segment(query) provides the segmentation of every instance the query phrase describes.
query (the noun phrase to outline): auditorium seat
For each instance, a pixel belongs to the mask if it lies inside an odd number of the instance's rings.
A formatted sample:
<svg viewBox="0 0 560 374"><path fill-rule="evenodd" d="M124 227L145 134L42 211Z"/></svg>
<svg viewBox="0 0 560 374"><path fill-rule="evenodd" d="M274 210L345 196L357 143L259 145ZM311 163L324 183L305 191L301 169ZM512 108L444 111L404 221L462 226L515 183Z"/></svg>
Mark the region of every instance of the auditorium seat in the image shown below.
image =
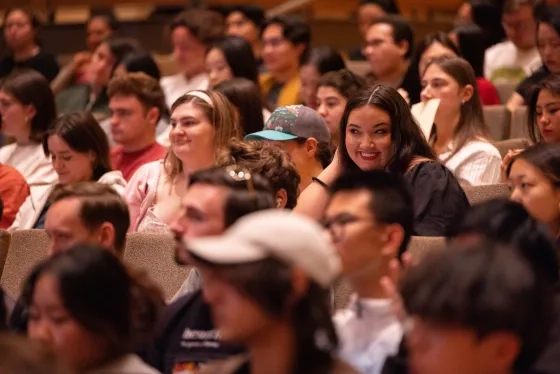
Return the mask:
<svg viewBox="0 0 560 374"><path fill-rule="evenodd" d="M488 127L490 139L494 141L498 141L508 139L510 136L510 128L511 114L505 106L501 105L494 106L487 106L483 107L484 119Z"/></svg>
<svg viewBox="0 0 560 374"><path fill-rule="evenodd" d="M190 267L181 267L176 264L174 255L175 247L174 241L172 235L149 233L133 233L128 235L124 256L125 262L143 269L147 272L151 279L155 282L163 289L166 300L170 300L175 294L186 279L189 271Z"/></svg>
<svg viewBox="0 0 560 374"><path fill-rule="evenodd" d="M371 71L371 67L367 61L356 61L350 60L346 62L346 64L347 68L353 73L357 75L365 78Z"/></svg>
<svg viewBox="0 0 560 374"><path fill-rule="evenodd" d="M440 249L444 247L446 241L444 237L429 237L413 236L408 246L407 250L415 259L419 259L428 252L431 251Z"/></svg>
<svg viewBox="0 0 560 374"><path fill-rule="evenodd" d="M514 93L517 86L517 83L495 83L494 85L497 91L499 96L500 102L504 105L506 104L513 93Z"/></svg>
<svg viewBox="0 0 560 374"><path fill-rule="evenodd" d="M524 138L517 138L515 139L511 139L494 142L494 146L498 149L503 159L509 150L520 149L525 149L529 147L531 143L528 139Z"/></svg>
<svg viewBox="0 0 560 374"><path fill-rule="evenodd" d="M512 114L510 135L509 138L529 138L529 133L528 135L526 127L527 117L527 107L522 107L514 110Z"/></svg>
<svg viewBox="0 0 560 374"><path fill-rule="evenodd" d="M510 194L509 187L504 183L499 184L490 185L472 186L465 186L464 189L470 204L473 205L496 198L509 198Z"/></svg>
<svg viewBox="0 0 560 374"><path fill-rule="evenodd" d="M11 236L9 232L5 230L0 230L0 277L1 277L6 260L6 259L8 252L11 239Z"/></svg>
<svg viewBox="0 0 560 374"><path fill-rule="evenodd" d="M0 284L4 290L14 297L18 297L21 291L22 285L35 265L45 258L46 258L48 245L48 236L44 230L17 230L11 233L11 240L3 271L0 280Z"/></svg>

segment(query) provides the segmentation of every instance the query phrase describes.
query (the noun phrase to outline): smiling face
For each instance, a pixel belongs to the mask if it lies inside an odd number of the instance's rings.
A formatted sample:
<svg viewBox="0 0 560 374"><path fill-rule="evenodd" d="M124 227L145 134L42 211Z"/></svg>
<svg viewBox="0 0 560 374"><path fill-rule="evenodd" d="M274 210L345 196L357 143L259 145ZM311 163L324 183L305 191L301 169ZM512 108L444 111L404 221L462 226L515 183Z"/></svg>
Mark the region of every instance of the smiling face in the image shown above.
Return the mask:
<svg viewBox="0 0 560 374"><path fill-rule="evenodd" d="M388 163L391 156L391 144L392 140L391 131L392 126L391 119L388 113L375 106L363 106L352 111L349 116L345 132L345 144L349 156L356 165L362 170L367 170L384 168Z"/></svg>
<svg viewBox="0 0 560 374"><path fill-rule="evenodd" d="M548 143L560 143L560 97L546 89L542 89L539 94L536 105L535 115L536 124L543 140Z"/></svg>
<svg viewBox="0 0 560 374"><path fill-rule="evenodd" d="M215 146L215 140L216 132L214 127L210 120L201 108L192 102L188 102L178 106L171 115L170 121L172 128L170 135L171 148L177 158L181 160L202 158L204 160L209 159L213 157Z"/></svg>
<svg viewBox="0 0 560 374"><path fill-rule="evenodd" d="M234 78L233 74L229 65L223 53L220 49L216 48L212 48L206 56L206 73L208 74L210 87L214 87L220 83Z"/></svg>

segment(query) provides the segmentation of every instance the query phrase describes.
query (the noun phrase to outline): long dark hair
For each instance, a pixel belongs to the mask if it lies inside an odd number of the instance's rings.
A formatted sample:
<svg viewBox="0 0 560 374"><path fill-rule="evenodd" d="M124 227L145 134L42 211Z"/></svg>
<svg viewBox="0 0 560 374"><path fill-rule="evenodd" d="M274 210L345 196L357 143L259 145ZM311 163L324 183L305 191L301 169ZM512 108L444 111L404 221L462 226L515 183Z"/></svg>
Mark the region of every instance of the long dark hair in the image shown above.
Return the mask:
<svg viewBox="0 0 560 374"><path fill-rule="evenodd" d="M550 181L555 188L560 189L560 144L552 143L545 143L541 142L530 147L518 154L512 162L511 161L506 170L506 174L508 178L513 164L516 159L522 159L528 162L541 171Z"/></svg>
<svg viewBox="0 0 560 374"><path fill-rule="evenodd" d="M374 106L384 111L391 117L391 156L385 168L388 171L404 174L411 165L414 158L421 157L433 160L438 159L425 139L411 113L408 105L401 95L392 87L382 84L374 84L349 100L347 104L341 120L339 149L343 170L360 170L348 153L346 146L346 129L351 112L365 106Z"/></svg>
<svg viewBox="0 0 560 374"><path fill-rule="evenodd" d="M527 126L527 133L534 144L542 141L542 137L538 128L537 121L537 115L536 108L539 94L545 89L555 96L560 96L560 74L551 74L534 87L529 99L527 112L528 114L526 126Z"/></svg>
<svg viewBox="0 0 560 374"><path fill-rule="evenodd" d="M343 58L339 52L333 48L329 46L319 46L311 49L303 58L302 65L312 65L316 68L320 75L333 71L337 71L347 68Z"/></svg>
<svg viewBox="0 0 560 374"><path fill-rule="evenodd" d="M283 263L275 259L268 259L247 264L223 266L209 263L198 257L191 254L198 262L213 267L222 271L229 283L241 293L255 302L262 308L267 315L274 319L283 320L290 319L295 336L294 361L291 373L298 374L322 374L331 372L334 365L334 355L338 346L338 340L331 316L330 307L330 292L311 280L306 294L294 301L294 293L291 268Z"/></svg>
<svg viewBox="0 0 560 374"><path fill-rule="evenodd" d="M212 47L220 50L223 54L229 66L234 77L239 77L248 79L258 84L258 66L253 51L252 47L248 41L241 37L235 36L228 36L215 42Z"/></svg>
<svg viewBox="0 0 560 374"><path fill-rule="evenodd" d="M92 152L95 156L92 166L92 178L96 181L106 173L112 170L109 153L109 147L107 137L105 133L93 116L88 112L83 111L65 114L59 117L53 125L48 131L43 141L43 149L46 155L49 156L48 142L48 138L53 135L59 136L73 150L80 153L87 153Z"/></svg>
<svg viewBox="0 0 560 374"><path fill-rule="evenodd" d="M446 56L441 56L431 61L427 66L436 65L455 80L461 88L467 85L471 85L473 89L473 94L470 100L461 105L459 121L453 135L454 150L450 156L445 161L450 159L464 146L470 141L474 140L487 138L488 130L484 120L482 105L473 69L467 61L461 58ZM435 142L436 138L434 127L430 140Z"/></svg>
<svg viewBox="0 0 560 374"><path fill-rule="evenodd" d="M462 57L470 64L474 72L476 78L484 76L484 70L485 46L481 41L484 37L483 29L473 23L472 25L463 25L454 29L455 35L456 33L459 47L460 55Z"/></svg>
<svg viewBox="0 0 560 374"><path fill-rule="evenodd" d="M98 336L104 337L110 345L107 354L117 357L130 351L132 327L132 285L131 280L123 264L108 250L96 246L78 245L66 251L58 253L42 262L35 267L24 284L23 295L24 303L29 307L32 303L36 285L40 278L47 274L55 278L58 282L59 293L62 303L72 317L82 326Z"/></svg>

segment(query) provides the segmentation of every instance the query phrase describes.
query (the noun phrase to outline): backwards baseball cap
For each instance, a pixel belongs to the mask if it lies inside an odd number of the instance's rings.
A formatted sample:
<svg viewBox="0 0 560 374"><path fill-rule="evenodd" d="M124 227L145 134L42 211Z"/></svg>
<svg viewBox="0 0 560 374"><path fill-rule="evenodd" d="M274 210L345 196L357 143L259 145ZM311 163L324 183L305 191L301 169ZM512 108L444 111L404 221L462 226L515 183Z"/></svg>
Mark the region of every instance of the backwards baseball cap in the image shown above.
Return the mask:
<svg viewBox="0 0 560 374"><path fill-rule="evenodd" d="M293 140L299 138L314 138L320 143L330 143L331 137L327 126L323 118L313 109L300 105L294 105L277 108L272 114L265 125L263 130L255 133L249 134L243 140L261 140L284 141Z"/></svg>
<svg viewBox="0 0 560 374"><path fill-rule="evenodd" d="M198 238L185 240L184 244L190 253L210 263L224 265L243 264L273 258L304 271L309 277L324 288L330 287L340 274L341 270L340 258L319 224L308 218L277 209L269 209L250 214L240 219L221 236Z"/></svg>

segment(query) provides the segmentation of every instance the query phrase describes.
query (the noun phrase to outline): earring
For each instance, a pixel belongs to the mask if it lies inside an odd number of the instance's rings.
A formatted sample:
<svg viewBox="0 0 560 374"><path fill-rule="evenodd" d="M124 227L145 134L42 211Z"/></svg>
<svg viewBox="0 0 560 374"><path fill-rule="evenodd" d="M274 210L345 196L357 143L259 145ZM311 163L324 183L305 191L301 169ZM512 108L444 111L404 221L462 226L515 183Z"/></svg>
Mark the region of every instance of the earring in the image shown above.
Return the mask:
<svg viewBox="0 0 560 374"><path fill-rule="evenodd" d="M465 100L462 100L461 103L463 106L465 104Z"/></svg>

